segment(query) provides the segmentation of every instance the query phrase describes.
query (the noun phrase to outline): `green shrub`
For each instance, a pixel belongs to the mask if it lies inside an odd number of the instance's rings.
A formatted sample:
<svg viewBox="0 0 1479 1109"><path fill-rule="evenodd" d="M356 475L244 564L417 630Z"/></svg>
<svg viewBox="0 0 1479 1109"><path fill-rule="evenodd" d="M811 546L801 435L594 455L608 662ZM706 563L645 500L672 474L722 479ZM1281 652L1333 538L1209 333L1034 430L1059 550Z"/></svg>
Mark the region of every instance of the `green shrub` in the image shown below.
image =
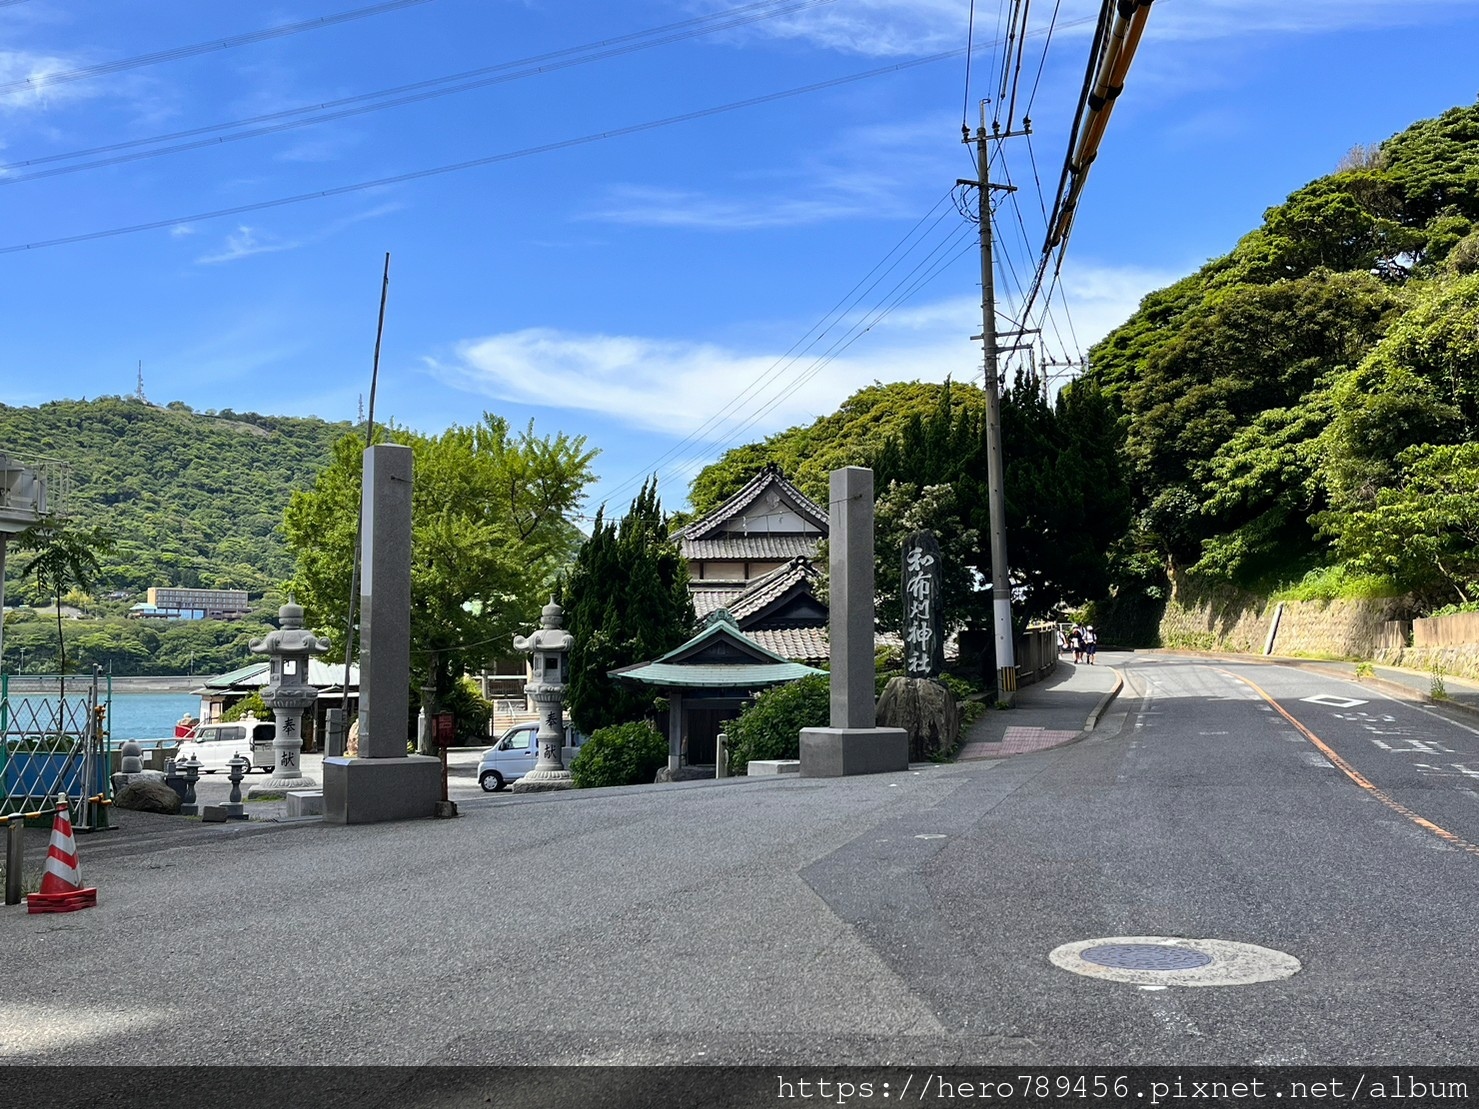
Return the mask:
<svg viewBox="0 0 1479 1109"><path fill-rule="evenodd" d="M802 728L826 726L830 721L830 675L811 675L764 692L725 730L728 737L728 763L732 774L744 774L749 760L795 759L799 757L799 733Z"/></svg>
<svg viewBox="0 0 1479 1109"><path fill-rule="evenodd" d="M979 682L975 683L956 675L942 672L937 678L951 693L957 702L961 702L975 694L982 692L982 687Z"/></svg>
<svg viewBox="0 0 1479 1109"><path fill-rule="evenodd" d="M575 788L592 788L651 783L659 769L666 765L668 757L668 741L648 723L640 721L598 729L590 736L573 759L569 768Z"/></svg>
<svg viewBox="0 0 1479 1109"><path fill-rule="evenodd" d="M273 720L273 712L263 702L260 692L254 691L233 705L222 714L221 718L222 722L234 722L247 716L251 716L264 720Z"/></svg>
<svg viewBox="0 0 1479 1109"><path fill-rule="evenodd" d="M1272 601L1318 601L1383 599L1401 595L1402 589L1391 579L1381 575L1352 573L1342 565L1314 569L1307 573L1299 583L1286 586L1273 593Z"/></svg>

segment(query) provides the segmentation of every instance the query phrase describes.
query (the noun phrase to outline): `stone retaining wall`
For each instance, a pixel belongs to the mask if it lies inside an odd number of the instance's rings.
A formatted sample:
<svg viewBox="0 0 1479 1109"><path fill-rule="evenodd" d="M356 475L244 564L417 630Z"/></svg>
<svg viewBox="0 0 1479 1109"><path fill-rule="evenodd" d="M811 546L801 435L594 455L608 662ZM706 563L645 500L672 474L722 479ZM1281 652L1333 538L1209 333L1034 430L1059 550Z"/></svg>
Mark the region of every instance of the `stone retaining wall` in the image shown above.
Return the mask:
<svg viewBox="0 0 1479 1109"><path fill-rule="evenodd" d="M1300 655L1369 659L1390 634L1387 624L1404 616L1410 603L1404 598L1351 601L1342 600L1272 602L1265 597L1228 586L1196 587L1179 578L1173 580L1173 593L1160 627L1163 646L1260 654Z"/></svg>
<svg viewBox="0 0 1479 1109"><path fill-rule="evenodd" d="M1174 577L1173 592L1160 625L1161 643L1166 648L1370 660L1386 664L1479 680L1479 612L1406 621L1411 603L1405 598L1352 601L1276 601L1229 586L1199 587Z"/></svg>

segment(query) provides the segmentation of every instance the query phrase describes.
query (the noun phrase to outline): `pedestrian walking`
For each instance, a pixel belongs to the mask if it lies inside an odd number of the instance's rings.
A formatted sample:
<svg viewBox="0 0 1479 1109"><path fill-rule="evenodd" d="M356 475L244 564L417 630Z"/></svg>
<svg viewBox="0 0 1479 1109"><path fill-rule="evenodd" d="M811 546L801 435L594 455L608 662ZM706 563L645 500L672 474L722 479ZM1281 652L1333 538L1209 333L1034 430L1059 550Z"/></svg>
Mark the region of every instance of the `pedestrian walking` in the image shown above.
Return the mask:
<svg viewBox="0 0 1479 1109"><path fill-rule="evenodd" d="M1070 634L1069 641L1074 654L1074 662L1078 663L1082 661L1084 649L1084 629L1075 624Z"/></svg>
<svg viewBox="0 0 1479 1109"><path fill-rule="evenodd" d="M1097 635L1092 625L1084 628L1083 637L1083 647L1087 664L1093 665L1097 646Z"/></svg>

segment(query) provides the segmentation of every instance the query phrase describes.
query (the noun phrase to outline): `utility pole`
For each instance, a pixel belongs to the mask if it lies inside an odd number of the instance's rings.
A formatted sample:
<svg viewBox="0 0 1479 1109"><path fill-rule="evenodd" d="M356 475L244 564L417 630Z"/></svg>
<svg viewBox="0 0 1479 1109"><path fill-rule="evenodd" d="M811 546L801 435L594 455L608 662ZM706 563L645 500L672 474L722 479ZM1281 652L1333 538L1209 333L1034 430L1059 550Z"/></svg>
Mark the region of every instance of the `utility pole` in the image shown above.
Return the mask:
<svg viewBox="0 0 1479 1109"><path fill-rule="evenodd" d="M1001 424L994 282L993 244L990 199L992 190L1012 191L1012 186L991 184L988 177L989 158L984 101L976 137L978 180L960 180L958 184L977 187L979 197L982 289L982 335L986 402L988 490L993 616L998 701L1010 707L1015 704L1017 683L1005 530L1004 477L1001 444ZM963 125L963 143L972 142L968 129Z"/></svg>

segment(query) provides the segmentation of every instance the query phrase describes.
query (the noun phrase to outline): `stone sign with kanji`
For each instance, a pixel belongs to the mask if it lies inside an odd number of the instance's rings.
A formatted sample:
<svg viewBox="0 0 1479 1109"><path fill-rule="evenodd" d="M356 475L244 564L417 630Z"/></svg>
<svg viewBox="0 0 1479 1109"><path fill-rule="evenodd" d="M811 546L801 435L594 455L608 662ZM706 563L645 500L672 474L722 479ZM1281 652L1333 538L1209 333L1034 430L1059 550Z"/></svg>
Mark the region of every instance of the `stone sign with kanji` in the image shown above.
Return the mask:
<svg viewBox="0 0 1479 1109"><path fill-rule="evenodd" d="M903 545L902 564L903 632L906 677L927 678L936 676L943 670L944 656L943 628L940 607L942 572L940 546L930 531L918 531L907 537Z"/></svg>

